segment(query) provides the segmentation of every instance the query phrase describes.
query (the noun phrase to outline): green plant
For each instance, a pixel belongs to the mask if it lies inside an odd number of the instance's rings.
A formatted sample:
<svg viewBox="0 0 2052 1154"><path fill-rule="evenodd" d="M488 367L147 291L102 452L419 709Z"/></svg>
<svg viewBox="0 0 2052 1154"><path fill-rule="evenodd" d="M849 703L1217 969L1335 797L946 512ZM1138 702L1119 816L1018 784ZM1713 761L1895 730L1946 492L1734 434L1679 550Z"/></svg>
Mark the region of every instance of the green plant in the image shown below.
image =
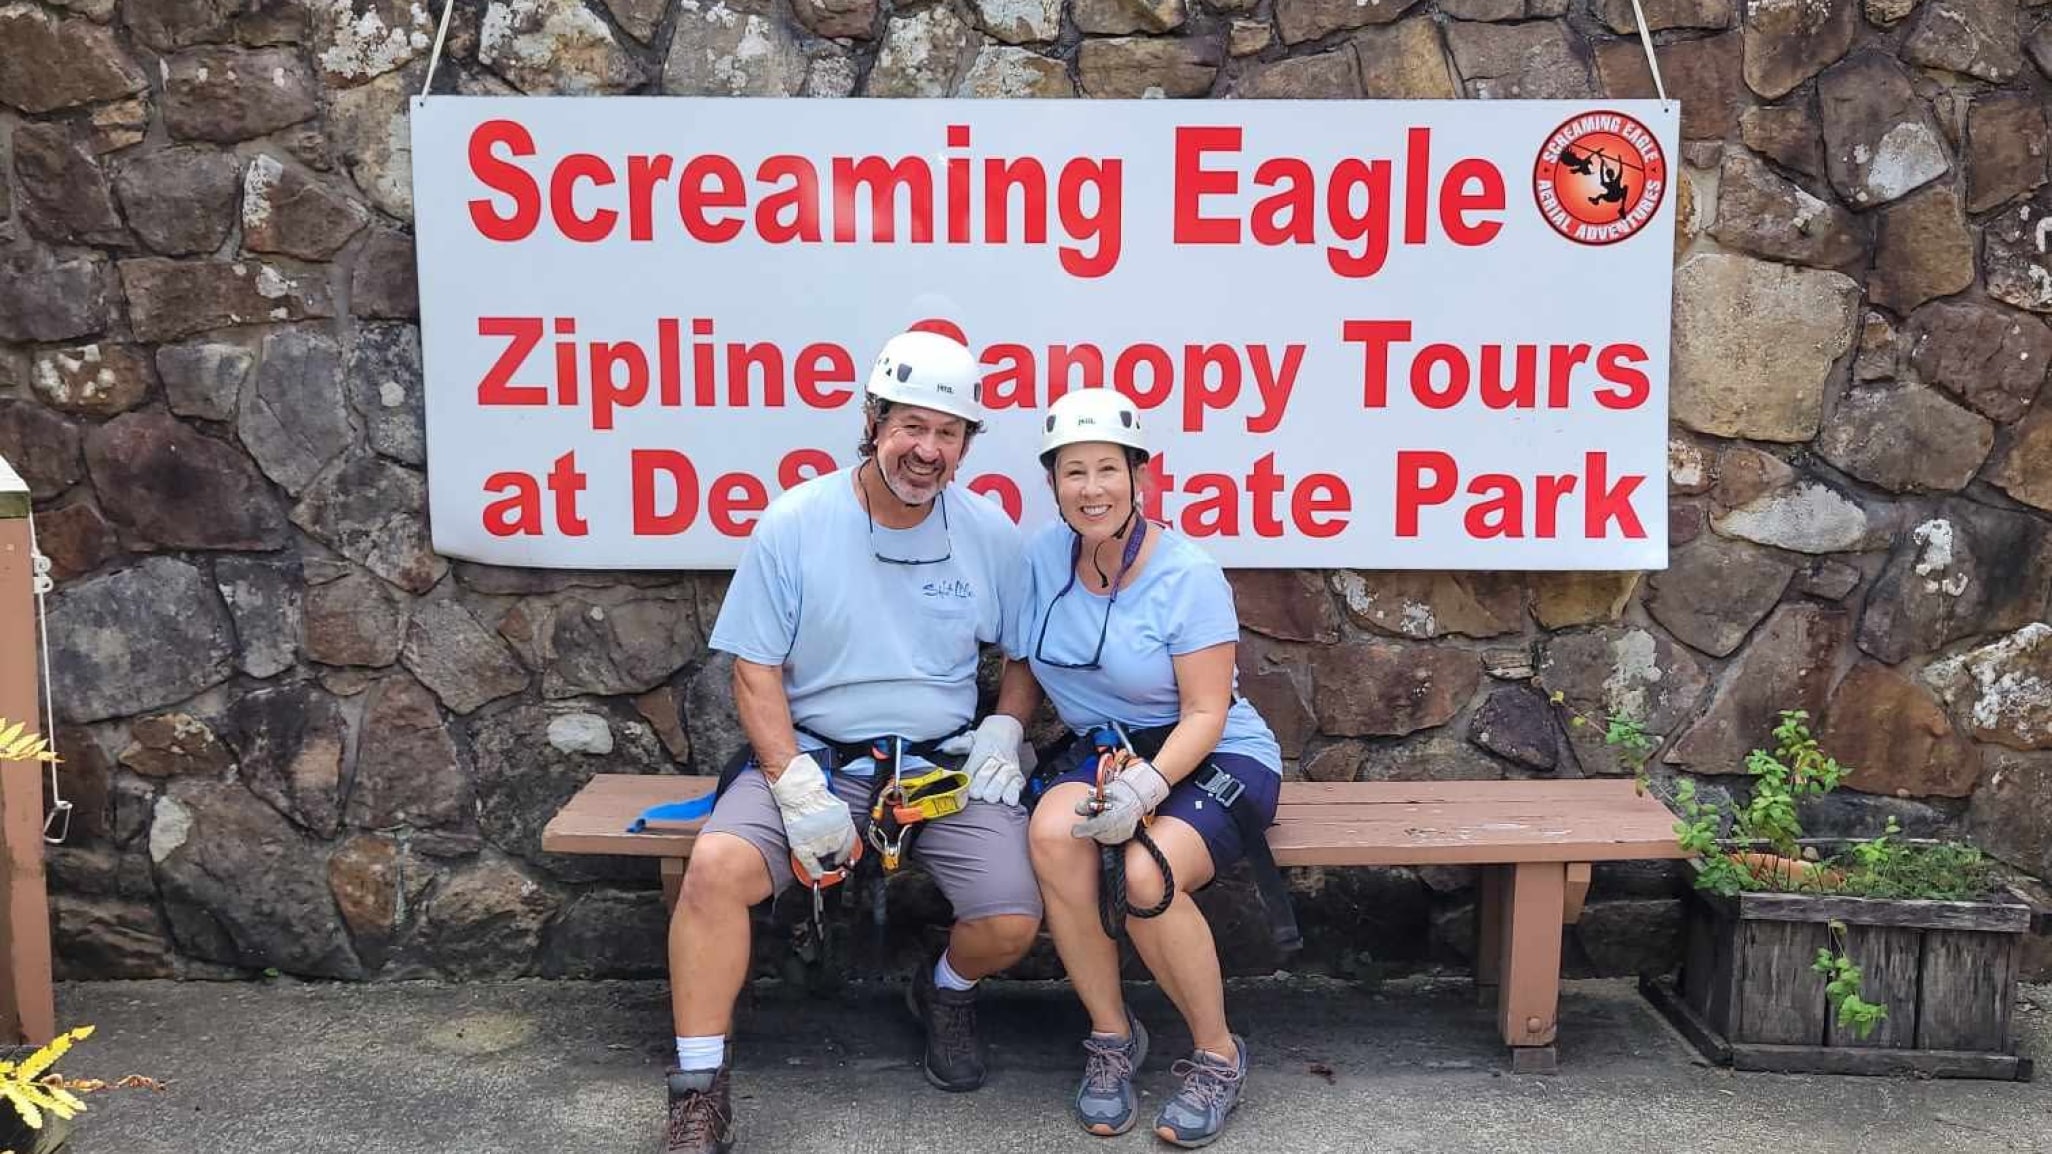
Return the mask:
<svg viewBox="0 0 2052 1154"><path fill-rule="evenodd" d="M1805 724L1809 715L1805 710L1783 710L1774 734L1778 742L1776 755L1756 748L1747 755L1746 768L1755 780L1751 799L1738 816L1737 827L1741 836L1751 841L1766 841L1783 857L1796 857L1802 832L1795 807L1802 796L1821 796L1836 788L1849 771L1832 758L1824 755Z"/></svg>
<svg viewBox="0 0 2052 1154"><path fill-rule="evenodd" d="M1648 732L1642 722L1629 716L1610 714L1595 716L1584 713L1568 702L1563 691L1553 689L1548 696L1549 702L1565 710L1569 715L1567 723L1571 728L1580 729L1596 725L1603 726L1603 743L1618 750L1621 763L1632 772L1640 795L1648 792L1651 784L1646 767L1660 743L1658 736Z"/></svg>
<svg viewBox="0 0 2052 1154"><path fill-rule="evenodd" d="M1861 995L1862 969L1845 954L1847 926L1842 922L1833 921L1828 924L1834 945L1819 948L1812 969L1827 978L1826 990L1827 998L1840 1026L1853 1029L1862 1040L1866 1039L1887 1015L1886 1006L1866 1001Z"/></svg>

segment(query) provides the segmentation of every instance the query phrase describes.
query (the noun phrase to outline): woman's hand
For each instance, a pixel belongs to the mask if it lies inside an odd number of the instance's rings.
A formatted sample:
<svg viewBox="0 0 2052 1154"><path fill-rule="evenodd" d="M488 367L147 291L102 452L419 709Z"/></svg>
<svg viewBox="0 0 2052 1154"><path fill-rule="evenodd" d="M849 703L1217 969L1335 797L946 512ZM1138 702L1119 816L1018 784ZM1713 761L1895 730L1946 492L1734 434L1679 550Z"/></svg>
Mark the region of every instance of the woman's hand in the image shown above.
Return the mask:
<svg viewBox="0 0 2052 1154"><path fill-rule="evenodd" d="M1087 818L1071 827L1072 838L1093 838L1105 845L1118 845L1130 840L1140 820L1155 809L1168 795L1171 785L1151 763L1136 759L1128 762L1102 789L1102 806L1096 794L1086 795L1078 801L1075 812Z"/></svg>

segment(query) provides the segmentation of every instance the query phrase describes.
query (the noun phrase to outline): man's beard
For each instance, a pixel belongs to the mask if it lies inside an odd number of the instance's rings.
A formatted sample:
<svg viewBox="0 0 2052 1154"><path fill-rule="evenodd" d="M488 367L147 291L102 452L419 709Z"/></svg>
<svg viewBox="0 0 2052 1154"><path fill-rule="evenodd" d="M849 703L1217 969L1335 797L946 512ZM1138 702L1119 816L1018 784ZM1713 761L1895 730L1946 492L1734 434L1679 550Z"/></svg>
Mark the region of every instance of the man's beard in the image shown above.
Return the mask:
<svg viewBox="0 0 2052 1154"><path fill-rule="evenodd" d="M946 482L947 472L944 461L937 460L937 467L930 473L915 474L906 467L914 459L910 452L901 454L887 463L879 459L878 473L888 491L903 504L915 506L929 503L935 499Z"/></svg>

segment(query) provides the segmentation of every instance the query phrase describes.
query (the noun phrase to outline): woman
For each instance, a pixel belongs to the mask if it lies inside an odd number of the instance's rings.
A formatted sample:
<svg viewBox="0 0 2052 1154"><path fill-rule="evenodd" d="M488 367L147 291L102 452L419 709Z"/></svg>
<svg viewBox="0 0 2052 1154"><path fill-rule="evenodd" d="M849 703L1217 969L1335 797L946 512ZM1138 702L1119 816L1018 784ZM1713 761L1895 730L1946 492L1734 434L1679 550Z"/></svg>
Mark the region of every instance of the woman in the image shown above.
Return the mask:
<svg viewBox="0 0 2052 1154"><path fill-rule="evenodd" d="M1245 1042L1227 1027L1216 947L1206 920L1189 895L1242 856L1241 831L1220 796L1237 780L1264 828L1273 821L1280 782L1281 750L1263 719L1235 692L1238 625L1231 589L1216 562L1189 540L1144 520L1141 478L1150 458L1136 406L1113 389L1092 388L1069 392L1048 409L1041 454L1061 520L1035 535L1026 548L1020 612L1006 638L1009 657L1027 666L1077 740L1051 764L1052 781L1035 805L1029 837L1050 933L1093 1026L1074 1110L1086 1131L1107 1137L1131 1129L1139 1112L1131 1078L1146 1056L1147 1032L1122 1002L1117 944L1100 921L1100 845L1122 847L1127 910L1122 929L1188 1025L1196 1050L1171 1068L1184 1082L1154 1120L1157 1135L1180 1146L1201 1146L1216 1138L1239 1098L1248 1063ZM1144 917L1165 898L1162 872L1144 844L1149 839L1168 863L1174 891L1163 913ZM1101 745L1128 756L1102 788L1097 787Z"/></svg>

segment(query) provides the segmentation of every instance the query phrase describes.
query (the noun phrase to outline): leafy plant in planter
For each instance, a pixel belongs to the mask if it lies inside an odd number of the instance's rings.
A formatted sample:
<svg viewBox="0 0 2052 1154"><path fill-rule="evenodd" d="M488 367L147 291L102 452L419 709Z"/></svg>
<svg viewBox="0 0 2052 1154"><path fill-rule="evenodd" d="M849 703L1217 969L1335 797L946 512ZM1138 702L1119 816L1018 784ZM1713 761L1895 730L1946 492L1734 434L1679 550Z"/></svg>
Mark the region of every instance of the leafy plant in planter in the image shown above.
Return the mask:
<svg viewBox="0 0 2052 1154"><path fill-rule="evenodd" d="M1826 796L1854 771L1824 753L1808 729L1806 710L1783 710L1775 731L1776 751L1753 749L1745 763L1754 783L1750 801L1728 813L1722 805L1700 799L1694 780L1684 778L1676 783L1674 801L1682 816L1675 829L1683 847L1700 854L1701 868L1695 883L1699 889L1730 896L1747 891L1762 891L1931 900L1969 900L1987 894L1995 885L1993 865L1977 848L1957 842L1909 843L1900 839L1900 826L1891 815L1881 836L1854 840L1828 859L1806 844L1797 809L1801 798Z"/></svg>
<svg viewBox="0 0 2052 1154"><path fill-rule="evenodd" d="M1677 812L1676 837L1691 852L1697 895L1688 906L1686 959L1675 984L1648 977L1641 987L1707 1055L1743 1069L1870 1074L1895 1073L2029 1080L2032 1062L2016 1054L2011 1020L2020 947L2031 910L2006 890L2000 866L1969 844L1908 839L1892 816L1877 836L1845 839L1807 838L1799 816L1802 802L1828 795L1856 772L1821 750L1801 709L1778 713L1773 749L1753 749L1744 760L1752 788L1740 802L1708 797L1686 776L1662 793ZM1816 985L1789 979L1806 969L1822 980Z"/></svg>

